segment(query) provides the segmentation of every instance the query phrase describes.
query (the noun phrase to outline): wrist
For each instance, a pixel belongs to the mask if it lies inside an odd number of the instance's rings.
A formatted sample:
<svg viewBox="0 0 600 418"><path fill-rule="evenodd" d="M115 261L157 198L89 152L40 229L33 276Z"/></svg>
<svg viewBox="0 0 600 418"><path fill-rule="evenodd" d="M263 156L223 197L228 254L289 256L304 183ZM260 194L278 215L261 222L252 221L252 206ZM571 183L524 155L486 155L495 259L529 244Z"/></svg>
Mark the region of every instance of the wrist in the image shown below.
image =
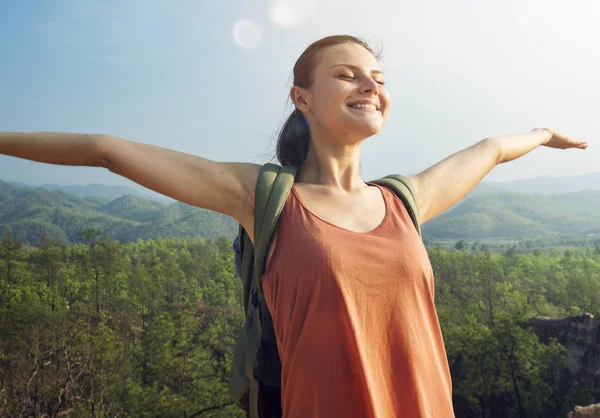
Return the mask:
<svg viewBox="0 0 600 418"><path fill-rule="evenodd" d="M544 135L542 139L542 141L540 145L544 145L547 144L554 135L554 131L548 128L536 128L532 130L534 131L533 132L539 133Z"/></svg>

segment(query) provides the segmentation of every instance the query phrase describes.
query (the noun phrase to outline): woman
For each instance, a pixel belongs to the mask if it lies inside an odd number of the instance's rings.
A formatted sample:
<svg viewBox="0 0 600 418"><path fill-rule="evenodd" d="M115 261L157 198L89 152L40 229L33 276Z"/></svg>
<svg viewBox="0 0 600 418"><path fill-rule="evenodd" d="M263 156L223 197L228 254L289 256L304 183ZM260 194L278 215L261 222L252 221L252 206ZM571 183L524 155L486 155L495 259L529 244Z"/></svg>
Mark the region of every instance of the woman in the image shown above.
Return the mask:
<svg viewBox="0 0 600 418"><path fill-rule="evenodd" d="M390 190L362 181L359 168L361 142L381 131L389 114L390 98L375 54L364 41L348 36L332 36L320 40L309 46L296 63L290 97L296 108L286 123L279 138L277 154L281 163L299 166L296 182L283 209L276 237L272 241L262 282L267 303L272 314L282 363L282 401L284 417L452 417L451 380L434 303L434 284L427 254L402 204ZM0 133L0 153L31 160L55 164L104 167L157 192L189 204L229 215L239 221L253 238L254 194L260 165L243 163L222 163L113 136L64 133L5 133ZM587 149L587 144L546 129L535 129L529 133L487 138L410 178L416 190L423 224L441 213L465 196L495 165L518 158L539 146Z"/></svg>

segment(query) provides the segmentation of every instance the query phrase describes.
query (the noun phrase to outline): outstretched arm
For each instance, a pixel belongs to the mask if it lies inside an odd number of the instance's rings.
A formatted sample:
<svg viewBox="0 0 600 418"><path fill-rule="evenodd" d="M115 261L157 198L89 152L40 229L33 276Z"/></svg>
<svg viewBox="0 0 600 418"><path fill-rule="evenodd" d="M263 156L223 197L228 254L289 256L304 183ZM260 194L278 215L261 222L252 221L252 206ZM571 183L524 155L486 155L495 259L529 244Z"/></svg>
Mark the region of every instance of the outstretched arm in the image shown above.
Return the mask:
<svg viewBox="0 0 600 418"><path fill-rule="evenodd" d="M456 153L411 178L417 191L421 213L421 223L424 223L440 214L458 202L498 164L510 161L522 156L541 145L561 149L573 148L586 149L588 144L583 141L578 141L548 129L535 129L527 133L488 138L481 141L470 147Z"/></svg>
<svg viewBox="0 0 600 418"><path fill-rule="evenodd" d="M255 188L260 166L255 164L218 162L192 155L148 144L131 141L110 135L93 135L74 133L40 132L30 133L0 132L0 154L41 162L60 165L103 167L114 173L128 178L145 187L188 204L226 214L241 222L252 238L253 229Z"/></svg>

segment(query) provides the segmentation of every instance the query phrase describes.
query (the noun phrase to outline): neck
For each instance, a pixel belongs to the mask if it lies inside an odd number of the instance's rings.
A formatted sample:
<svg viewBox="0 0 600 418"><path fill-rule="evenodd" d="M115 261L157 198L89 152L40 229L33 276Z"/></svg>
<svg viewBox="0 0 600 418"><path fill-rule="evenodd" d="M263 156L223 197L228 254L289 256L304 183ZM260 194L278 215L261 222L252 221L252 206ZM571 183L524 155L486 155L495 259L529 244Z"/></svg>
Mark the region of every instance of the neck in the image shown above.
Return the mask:
<svg viewBox="0 0 600 418"><path fill-rule="evenodd" d="M312 136L310 145L306 159L300 168L296 180L298 182L309 183L333 188L348 192L366 186L360 175L360 142L349 143L345 141L315 136Z"/></svg>

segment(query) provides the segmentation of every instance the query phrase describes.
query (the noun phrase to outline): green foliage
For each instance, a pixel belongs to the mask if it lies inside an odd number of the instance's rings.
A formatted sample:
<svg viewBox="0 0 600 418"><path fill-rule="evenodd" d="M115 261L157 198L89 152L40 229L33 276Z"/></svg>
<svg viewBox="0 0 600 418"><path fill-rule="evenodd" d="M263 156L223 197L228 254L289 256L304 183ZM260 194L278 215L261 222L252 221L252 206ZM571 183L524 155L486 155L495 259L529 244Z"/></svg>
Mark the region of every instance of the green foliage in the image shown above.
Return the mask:
<svg viewBox="0 0 600 418"><path fill-rule="evenodd" d="M237 232L237 222L230 217L181 203L163 204L142 195L122 195L135 191L126 188L106 187L99 185L64 187L60 190L35 189L16 186L0 181L0 238L10 233L29 245L36 245L43 235L63 243L79 242L79 231L90 228L101 228L104 235L120 241L134 241L138 239L202 237L206 239L216 239L222 236L233 239ZM521 193L508 193L486 184L495 191L490 194L473 194L455 207L424 225L423 230L425 240L443 239L462 240L507 239L521 241L523 247L530 248L574 242L578 245L585 241L597 240L600 230L600 191L595 190L557 195L541 195ZM90 192L98 193L98 197L89 197Z"/></svg>
<svg viewBox="0 0 600 418"><path fill-rule="evenodd" d="M564 255L539 251L531 254L518 254L513 246L503 254L488 254L444 251L438 246L428 250L436 278L436 306L442 328L453 379L453 392L457 416L490 417L564 417L584 388L574 388L574 393L561 393L556 384L557 376L565 366L565 348L553 340L547 345L542 343L530 328L523 327L526 320L541 315L556 318L585 312L600 315L600 257L594 251L582 252L567 251Z"/></svg>
<svg viewBox="0 0 600 418"><path fill-rule="evenodd" d="M542 195L515 193L499 193L479 195L467 199L454 208L424 225L423 230L424 236L431 238L473 239L492 238L538 239L559 236L576 235L580 237L600 231L600 191L589 191L557 195Z"/></svg>
<svg viewBox="0 0 600 418"><path fill-rule="evenodd" d="M241 410L231 404L227 384L233 345L243 319L243 311L239 305L240 281L235 272L231 251L225 251L226 240L217 241L161 239L122 244L102 237L99 229L90 228L80 233L85 244L66 245L45 237L36 248L24 248L20 242L7 236L0 244L0 348L0 416L147 417L242 417Z"/></svg>
<svg viewBox="0 0 600 418"><path fill-rule="evenodd" d="M152 200L128 195L109 201L99 198L80 198L60 190L50 191L43 189L33 189L19 188L0 181L0 239L9 234L29 245L37 245L43 236L65 244L80 241L79 231L92 228L103 230L104 235L120 241L134 241L138 239L147 239L177 237L203 237L209 239L216 239L221 236L233 238L237 232L237 222L231 218L221 214L177 202L167 206Z"/></svg>
<svg viewBox="0 0 600 418"><path fill-rule="evenodd" d="M230 403L227 382L234 343L243 320L240 279L236 276L231 243L228 239L151 239L120 243L105 236L100 228L90 227L77 232L79 243L67 244L45 237L33 248L7 235L0 244L0 416L145 417L243 417L241 411ZM522 253L513 245L502 254L483 251L481 245L462 243L458 251L443 251L438 244L428 250L436 278L435 300L452 375L456 417L562 417L576 403L592 399L592 394L585 387L572 387L568 394L557 389L556 376L564 368L565 350L558 343L543 344L524 322L538 314L555 318L585 312L600 315L600 255L595 247L580 250Z"/></svg>

